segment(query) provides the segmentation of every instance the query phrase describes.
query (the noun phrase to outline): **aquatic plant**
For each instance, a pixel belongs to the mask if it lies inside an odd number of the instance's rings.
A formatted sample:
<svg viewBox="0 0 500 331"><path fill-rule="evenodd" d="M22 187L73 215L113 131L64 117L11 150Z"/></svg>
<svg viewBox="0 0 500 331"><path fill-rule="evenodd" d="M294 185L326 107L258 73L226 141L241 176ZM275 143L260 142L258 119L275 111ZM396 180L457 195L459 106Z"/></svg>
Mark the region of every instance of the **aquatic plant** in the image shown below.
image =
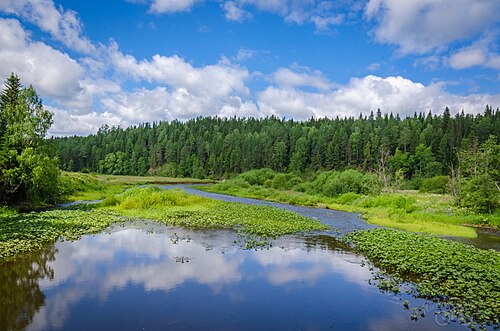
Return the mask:
<svg viewBox="0 0 500 331"><path fill-rule="evenodd" d="M500 253L490 250L483 250L464 244L438 238L432 236L385 229L374 229L350 233L342 237L346 242L350 242L383 271L376 276L380 280L379 285L384 289L397 292L404 281L411 280L416 286L413 291L416 296L438 301L445 306L449 314L456 316L458 321L471 326L476 324L499 326L500 322L500 259Z"/></svg>
<svg viewBox="0 0 500 331"><path fill-rule="evenodd" d="M71 240L75 240L86 234L98 233L108 227L113 223L125 221L124 219L117 216L106 210L90 209L86 210L76 208L71 210L54 210L37 213L35 212L11 215L6 215L0 216L0 261L18 256L18 255L42 248L45 245L52 244L59 239Z"/></svg>

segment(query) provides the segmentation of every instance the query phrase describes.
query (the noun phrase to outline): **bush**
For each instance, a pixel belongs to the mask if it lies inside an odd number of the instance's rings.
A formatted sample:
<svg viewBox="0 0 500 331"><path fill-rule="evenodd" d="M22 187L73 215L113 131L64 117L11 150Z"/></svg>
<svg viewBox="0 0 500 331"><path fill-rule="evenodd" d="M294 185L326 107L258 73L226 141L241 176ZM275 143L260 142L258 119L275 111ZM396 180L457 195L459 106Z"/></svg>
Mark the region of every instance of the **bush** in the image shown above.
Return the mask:
<svg viewBox="0 0 500 331"><path fill-rule="evenodd" d="M301 183L302 183L302 179L299 177L293 174L278 174L272 179L271 183L271 187L275 189L288 190L292 189L292 188Z"/></svg>
<svg viewBox="0 0 500 331"><path fill-rule="evenodd" d="M420 188L420 192L429 193L443 194L447 192L448 190L449 183L450 179L448 176L434 176L436 177L428 178L424 179Z"/></svg>
<svg viewBox="0 0 500 331"><path fill-rule="evenodd" d="M490 176L486 174L469 180L463 185L459 199L461 205L480 213L491 213L500 207L500 193L496 186L494 181Z"/></svg>
<svg viewBox="0 0 500 331"><path fill-rule="evenodd" d="M275 177L277 173L274 171L268 168L265 168L261 169L253 170L243 173L236 177L245 181L249 184L252 185L260 185L260 186L264 185L265 181L267 180L271 180Z"/></svg>
<svg viewBox="0 0 500 331"><path fill-rule="evenodd" d="M353 202L361 197L360 195L352 192L351 192L340 195L336 200L336 202L340 204L349 205L353 203Z"/></svg>
<svg viewBox="0 0 500 331"><path fill-rule="evenodd" d="M342 172L334 171L323 172L315 179L311 186L312 193L323 193L325 196L334 197L350 192L358 194L370 194L374 195L380 193L380 184L378 178L373 174L369 173L363 174L359 171L350 169Z"/></svg>

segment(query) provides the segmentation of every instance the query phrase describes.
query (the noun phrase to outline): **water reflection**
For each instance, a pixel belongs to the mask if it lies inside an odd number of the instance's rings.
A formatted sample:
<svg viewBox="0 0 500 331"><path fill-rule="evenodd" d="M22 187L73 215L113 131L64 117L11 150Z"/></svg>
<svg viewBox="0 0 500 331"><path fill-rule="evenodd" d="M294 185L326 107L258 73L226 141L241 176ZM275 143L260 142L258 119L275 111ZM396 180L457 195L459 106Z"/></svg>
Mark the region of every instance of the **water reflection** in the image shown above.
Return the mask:
<svg viewBox="0 0 500 331"><path fill-rule="evenodd" d="M54 261L56 251L54 247L49 247L41 250L16 261L0 264L0 330L23 330L30 324L34 316L45 302L45 297L39 286L40 279L53 279L54 275L54 271L47 262Z"/></svg>
<svg viewBox="0 0 500 331"><path fill-rule="evenodd" d="M8 303L16 298L31 308L20 306L8 313L8 304L1 304L0 316L11 316L1 329L56 330L120 329L125 330L152 329L249 329L337 329L366 330L423 328L428 329L441 329L431 318L415 322L406 315L398 298L391 295L380 293L377 288L368 284L371 275L368 269L360 267L362 258L342 249L334 239L327 237L291 237L279 239L270 250L244 251L231 244L237 239L234 233L225 231L196 232L173 228L159 228L149 231L126 227L111 233L84 237L79 242L59 242L51 251L53 255L41 254L36 263L26 262L13 268L20 271L15 275L7 275L5 270L1 269L0 282L5 285L4 279L12 279L11 284L30 277L20 289L3 290Z"/></svg>

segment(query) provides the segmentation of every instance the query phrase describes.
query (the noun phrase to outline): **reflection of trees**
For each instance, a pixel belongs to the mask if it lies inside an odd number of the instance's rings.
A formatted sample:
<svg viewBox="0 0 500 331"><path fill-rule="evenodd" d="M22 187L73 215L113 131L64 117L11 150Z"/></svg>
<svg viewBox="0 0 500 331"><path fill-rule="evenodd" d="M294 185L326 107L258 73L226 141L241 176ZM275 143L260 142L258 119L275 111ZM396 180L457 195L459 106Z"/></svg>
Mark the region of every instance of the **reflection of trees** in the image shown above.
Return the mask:
<svg viewBox="0 0 500 331"><path fill-rule="evenodd" d="M0 330L24 330L30 323L35 314L44 303L45 298L38 284L39 280L45 278L53 279L54 275L53 269L48 266L47 262L55 260L56 249L52 246L11 262L0 263Z"/></svg>

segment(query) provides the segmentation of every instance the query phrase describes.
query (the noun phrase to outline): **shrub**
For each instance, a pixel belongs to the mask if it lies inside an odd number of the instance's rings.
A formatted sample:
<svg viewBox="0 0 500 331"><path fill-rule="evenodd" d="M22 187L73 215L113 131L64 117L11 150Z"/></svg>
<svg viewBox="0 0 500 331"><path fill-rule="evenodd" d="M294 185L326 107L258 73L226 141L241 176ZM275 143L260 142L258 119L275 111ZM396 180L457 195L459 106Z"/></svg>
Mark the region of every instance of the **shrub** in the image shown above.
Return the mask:
<svg viewBox="0 0 500 331"><path fill-rule="evenodd" d="M276 172L268 168L262 168L264 169L259 169L253 170L240 174L237 178L241 179L247 182L248 184L253 185L260 185L260 186L264 185L265 181L267 180L271 180L276 176Z"/></svg>
<svg viewBox="0 0 500 331"><path fill-rule="evenodd" d="M288 190L292 189L295 186L301 183L302 183L302 179L299 177L293 174L278 174L272 179L271 183L271 187L275 189Z"/></svg>
<svg viewBox="0 0 500 331"><path fill-rule="evenodd" d="M462 188L460 198L460 205L481 213L490 213L499 208L500 204L500 193L495 184L494 180L488 175L482 175L475 178L468 180Z"/></svg>
<svg viewBox="0 0 500 331"><path fill-rule="evenodd" d="M420 188L419 187L420 192L429 193L443 194L447 192L449 184L450 178L447 176L434 176L436 177L428 178L424 179Z"/></svg>

